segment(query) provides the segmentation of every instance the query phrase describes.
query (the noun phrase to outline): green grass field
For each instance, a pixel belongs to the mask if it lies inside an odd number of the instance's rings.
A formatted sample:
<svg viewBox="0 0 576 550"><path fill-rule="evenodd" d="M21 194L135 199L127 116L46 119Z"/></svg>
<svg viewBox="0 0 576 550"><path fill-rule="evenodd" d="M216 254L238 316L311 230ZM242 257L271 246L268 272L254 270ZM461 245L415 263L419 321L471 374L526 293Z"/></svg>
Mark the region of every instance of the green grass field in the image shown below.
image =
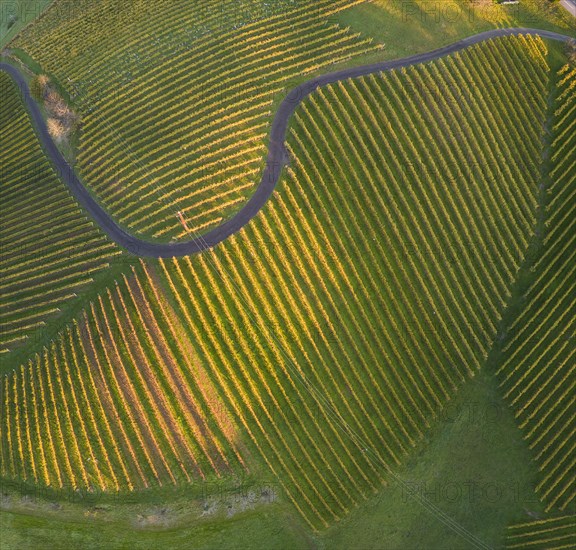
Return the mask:
<svg viewBox="0 0 576 550"><path fill-rule="evenodd" d="M1 3L0 8L0 49L4 48L24 27L31 24L38 19L47 8L51 4L53 0L20 0L16 1L6 1Z"/></svg>
<svg viewBox="0 0 576 550"><path fill-rule="evenodd" d="M517 4L507 5L499 5L491 0L470 1L466 0L442 0L438 1L420 0L375 0L357 5L335 16L335 20L343 25L367 34L387 46L384 50L390 58L401 57L443 46L464 37L496 27L529 27L554 30L573 35L576 31L576 22L559 3L546 0L523 0Z"/></svg>
<svg viewBox="0 0 576 550"><path fill-rule="evenodd" d="M442 415L442 421L430 433L423 444L398 473L408 484L406 488L396 483L355 511L341 523L328 530L322 537L324 548L404 549L424 546L433 548L467 549L475 546L468 536L475 536L491 548L504 548L507 525L527 517L526 513L541 515L544 507L533 492L537 482L537 472L531 460L528 446L523 440L491 374L483 371L466 385ZM426 496L430 504L445 514L443 518L418 502L411 493L411 489L417 498ZM461 529L454 531L445 524L448 518L456 521Z"/></svg>
<svg viewBox="0 0 576 550"><path fill-rule="evenodd" d="M80 548L88 550L96 550L104 547L111 550L130 549L146 550L154 548L212 549L216 548L233 550L239 548L268 548L278 550L289 548L298 549L313 548L309 535L294 525L294 521L286 511L281 509L275 509L269 512L248 512L237 518L220 520L176 529L160 530L136 530L121 523L101 523L95 533L93 521L88 520L72 521L62 521L58 516L49 518L6 512L0 512L0 527L2 531L2 548L32 549L44 546L54 550L63 550L67 548Z"/></svg>

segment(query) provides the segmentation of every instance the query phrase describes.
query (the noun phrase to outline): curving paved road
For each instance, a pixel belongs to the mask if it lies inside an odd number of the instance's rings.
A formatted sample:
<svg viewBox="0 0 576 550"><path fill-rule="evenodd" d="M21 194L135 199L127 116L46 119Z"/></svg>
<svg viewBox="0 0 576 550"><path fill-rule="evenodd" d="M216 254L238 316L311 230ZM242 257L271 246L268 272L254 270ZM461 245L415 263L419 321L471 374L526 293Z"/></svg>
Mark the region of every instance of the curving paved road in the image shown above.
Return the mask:
<svg viewBox="0 0 576 550"><path fill-rule="evenodd" d="M512 28L487 31L464 39L439 49L405 58L352 68L328 74L312 79L290 91L279 107L272 124L266 166L259 185L250 199L236 215L209 232L190 241L163 244L144 241L133 236L117 225L111 216L91 195L79 180L50 137L37 103L31 97L27 84L19 71L10 65L0 63L0 69L8 72L18 85L34 123L40 140L58 172L76 199L90 214L103 231L115 242L133 254L146 257L168 258L193 254L213 247L241 229L259 212L273 193L283 168L288 160L284 143L290 118L301 101L319 87L342 80L403 67L432 60L461 50L474 44L497 37L522 34L538 35L547 39L566 42L572 37L549 31L526 28Z"/></svg>

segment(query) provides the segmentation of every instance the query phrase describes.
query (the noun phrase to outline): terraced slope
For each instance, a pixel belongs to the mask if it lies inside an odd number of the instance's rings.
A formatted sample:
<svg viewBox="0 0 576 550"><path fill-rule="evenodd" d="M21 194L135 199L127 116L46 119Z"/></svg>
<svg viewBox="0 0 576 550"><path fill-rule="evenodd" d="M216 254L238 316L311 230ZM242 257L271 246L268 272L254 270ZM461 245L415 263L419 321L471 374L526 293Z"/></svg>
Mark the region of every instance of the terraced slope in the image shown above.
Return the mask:
<svg viewBox="0 0 576 550"><path fill-rule="evenodd" d="M24 49L69 90L79 104L83 122L78 168L85 182L119 222L136 235L165 240L189 238L189 233L205 232L227 218L243 204L261 178L266 150L266 139L274 102L293 79L374 48L370 43L330 23L329 15L362 0L281 1L275 3L251 0L220 2L209 0L175 3L167 10L165 1L83 0L77 3L56 2L40 21L21 35L12 45Z"/></svg>
<svg viewBox="0 0 576 550"><path fill-rule="evenodd" d="M105 270L120 252L82 212L54 171L41 149L17 89L12 80L6 73L0 71L0 93L2 100L0 107L0 201L2 213L0 224L0 354L7 354L21 344L25 344L59 313L64 305L75 299L92 283L96 274Z"/></svg>
<svg viewBox="0 0 576 550"><path fill-rule="evenodd" d="M524 298L525 306L510 328L504 350L503 360L498 372L505 395L513 407L520 426L535 456L542 477L536 491L549 509L574 510L576 505L576 403L574 397L576 389L576 133L576 69L567 65L561 70L555 116L551 179L548 195L546 232L542 254L532 269L533 281Z"/></svg>
<svg viewBox="0 0 576 550"><path fill-rule="evenodd" d="M536 520L531 522L519 524L509 527L506 539L506 548L511 550L516 549L549 550L564 550L576 547L576 516L563 516L559 517L541 520Z"/></svg>

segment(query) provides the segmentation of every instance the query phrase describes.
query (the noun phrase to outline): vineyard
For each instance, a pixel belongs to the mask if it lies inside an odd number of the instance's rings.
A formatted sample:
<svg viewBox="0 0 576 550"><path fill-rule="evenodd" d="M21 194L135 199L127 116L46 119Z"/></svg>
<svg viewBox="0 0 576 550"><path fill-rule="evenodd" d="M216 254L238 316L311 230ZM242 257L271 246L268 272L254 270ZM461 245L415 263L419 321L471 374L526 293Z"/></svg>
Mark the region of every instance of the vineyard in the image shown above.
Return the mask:
<svg viewBox="0 0 576 550"><path fill-rule="evenodd" d="M244 470L244 462L236 446L234 429L209 381L205 377L181 337L182 327L172 310L158 294L148 269L142 265L89 305L82 315L45 350L2 382L2 453L0 467L3 477L22 480L45 487L116 491L128 491L155 486L218 478L239 468Z"/></svg>
<svg viewBox="0 0 576 550"><path fill-rule="evenodd" d="M330 23L330 15L361 0L335 0L264 3L260 0L226 1L202 0L197 7L183 1L167 9L164 1L118 1L84 0L76 3L56 2L44 17L11 45L25 50L48 71L56 76L78 103L83 122L78 164L80 175L114 217L134 234L166 241L190 237L188 233L206 232L240 208L253 191L262 173L268 129L275 101L294 79L375 48L369 41Z"/></svg>
<svg viewBox="0 0 576 550"><path fill-rule="evenodd" d="M381 484L389 469L401 463L460 385L480 368L495 335L498 322L533 229L539 165L529 159L539 156L541 124L546 103L547 69L543 42L524 38L490 43L433 64L329 86L315 93L297 112L290 141L291 165L283 188L257 220L222 248L196 258L160 263L192 331L191 338L209 358L208 366L235 414L268 464L284 483L286 492L313 527L323 527L340 518ZM464 79L477 83L465 101L453 95ZM495 90L506 90L496 110L485 107ZM526 97L518 86L523 74L532 83ZM461 129L462 138L439 130L446 127ZM516 127L526 128L523 135L513 132ZM430 132L445 137L431 140Z"/></svg>
<svg viewBox="0 0 576 550"><path fill-rule="evenodd" d="M546 232L542 254L532 269L534 280L525 295L524 309L511 326L504 350L503 362L498 372L505 395L514 409L520 427L533 452L542 476L536 490L548 509L574 510L576 505L576 404L574 398L576 383L576 258L576 130L576 69L567 65L560 70L552 150L551 184L548 193Z"/></svg>
<svg viewBox="0 0 576 550"><path fill-rule="evenodd" d="M512 526L508 528L506 543L506 548L510 550L514 549L555 550L571 549L576 547L576 516L562 516L543 520L533 521Z"/></svg>
<svg viewBox="0 0 576 550"><path fill-rule="evenodd" d="M0 230L1 249L0 254L0 354L4 355L22 344L29 344L32 337L58 315L65 304L78 298L82 291L92 284L96 275L106 269L120 252L83 214L46 159L33 130L17 89L8 75L0 71L0 93L2 97L0 108L0 155L1 175L0 200L2 207Z"/></svg>
<svg viewBox="0 0 576 550"><path fill-rule="evenodd" d="M381 488L421 441L457 390L483 367L536 225L542 146L542 126L546 115L549 78L546 44L539 38L523 36L491 40L435 62L325 86L307 98L295 114L289 139L290 165L274 197L251 223L217 248L194 257L143 262L99 295L49 347L3 380L1 476L45 485L126 490L187 483L248 469L248 463L261 463L279 479L289 500L313 529L328 527ZM569 172L558 164L558 176Z"/></svg>

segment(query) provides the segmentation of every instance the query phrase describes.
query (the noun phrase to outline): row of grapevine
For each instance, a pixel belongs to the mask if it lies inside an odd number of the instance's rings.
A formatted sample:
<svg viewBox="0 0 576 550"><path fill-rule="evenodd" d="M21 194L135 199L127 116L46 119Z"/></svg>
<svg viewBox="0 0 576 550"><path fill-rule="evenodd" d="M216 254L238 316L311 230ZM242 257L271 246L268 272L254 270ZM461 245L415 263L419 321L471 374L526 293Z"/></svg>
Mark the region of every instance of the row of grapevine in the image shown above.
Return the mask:
<svg viewBox="0 0 576 550"><path fill-rule="evenodd" d="M558 508L562 510L573 509L576 502L575 456L576 406L574 399L576 384L576 234L574 227L576 216L576 172L573 168L576 156L575 132L568 131L576 126L576 69L565 66L558 76L558 94L554 119L554 140L552 144L552 169L546 211L547 215L543 251L532 269L533 281L524 298L524 307L509 329L504 348L504 356L498 372L505 395L513 408L520 427L534 454L540 473L540 480L536 488L547 509Z"/></svg>
<svg viewBox="0 0 576 550"><path fill-rule="evenodd" d="M506 537L506 548L510 550L515 549L548 550L568 550L576 547L576 516L560 516L558 517L550 518L523 523L518 524L508 527Z"/></svg>
<svg viewBox="0 0 576 550"><path fill-rule="evenodd" d="M487 356L534 226L539 165L529 159L540 152L541 126L527 122L536 114L542 121L546 107L546 92L541 63L547 51L543 41L532 40L530 46L542 55L525 55L522 39L504 39L431 64L328 86L311 95L296 112L289 141L290 166L280 188L259 217L224 244L198 257L159 262L165 286L171 289L196 351L254 449L283 483L287 495L313 527L320 528L341 517L388 478L388 471L400 465L462 383L476 373ZM458 102L454 96L464 80L474 82L469 101ZM507 95L486 115L486 108L495 88ZM532 77L534 92L523 98L521 75ZM516 125L526 129L522 136L511 128ZM463 140L446 129L462 132Z"/></svg>
<svg viewBox="0 0 576 550"><path fill-rule="evenodd" d="M215 479L246 467L239 452L232 424L227 421L216 395L186 347L181 325L163 296L159 294L149 269L142 265L93 302L80 319L60 334L55 341L18 370L2 378L2 400L0 472L3 478L24 480L41 486L94 490L125 491L157 485Z"/></svg>
<svg viewBox="0 0 576 550"><path fill-rule="evenodd" d="M272 103L296 77L375 48L368 41L329 22L330 14L355 4L359 0L327 0L286 3L281 10L264 11L257 18L253 0L218 5L208 0L187 7L181 3L166 11L163 1L147 2L146 19L134 12L138 1L110 0L103 2L84 2L91 17L68 17L48 30L44 25L55 21L49 9L43 21L23 33L14 45L22 47L74 93L74 83L86 83L80 108L83 120L82 136L78 167L83 179L117 220L139 235L165 240L187 237L187 232L207 231L240 207L258 184L266 151L265 141L272 114ZM206 26L212 31L187 37L191 28ZM125 22L119 38L117 23L107 24L112 17ZM85 36L98 37L91 47L84 46ZM42 48L34 39L42 28ZM216 28L212 28L216 11L220 20ZM72 53L80 43L86 52ZM58 13L58 1L51 10Z"/></svg>
<svg viewBox="0 0 576 550"><path fill-rule="evenodd" d="M0 162L1 166L0 199L2 210L0 229L0 353L7 353L24 343L29 342L29 338L60 313L63 305L74 299L92 282L95 275L108 268L120 251L86 218L55 173L40 147L16 87L7 73L0 73L0 91L3 99L0 108Z"/></svg>

